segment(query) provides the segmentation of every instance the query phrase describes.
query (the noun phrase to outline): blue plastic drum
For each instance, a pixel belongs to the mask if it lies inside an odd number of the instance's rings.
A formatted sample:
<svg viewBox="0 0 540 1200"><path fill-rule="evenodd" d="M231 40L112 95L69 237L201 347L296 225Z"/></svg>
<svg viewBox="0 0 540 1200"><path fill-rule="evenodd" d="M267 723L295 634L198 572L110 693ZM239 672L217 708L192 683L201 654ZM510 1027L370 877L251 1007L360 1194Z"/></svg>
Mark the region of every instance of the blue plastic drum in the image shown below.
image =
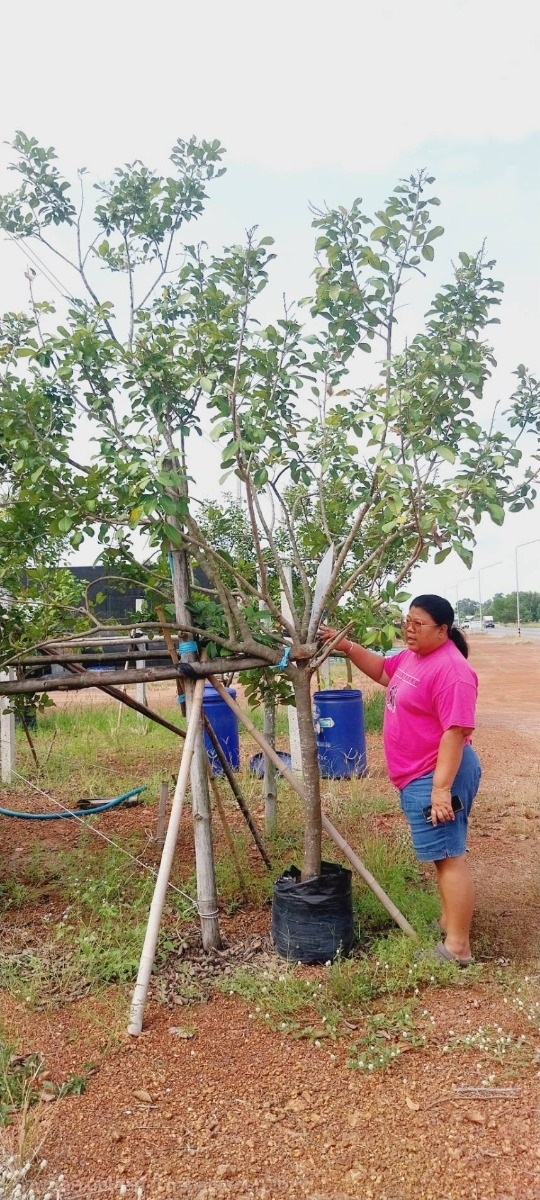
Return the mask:
<svg viewBox="0 0 540 1200"><path fill-rule="evenodd" d="M238 770L240 766L240 752L238 719L236 715L210 684L204 684L203 709L206 716L210 722L227 761L233 770ZM207 733L205 731L204 740L213 775L223 775L223 769ZM227 691L232 698L236 699L236 690L228 687Z"/></svg>
<svg viewBox="0 0 540 1200"><path fill-rule="evenodd" d="M364 776L367 772L367 759L362 691L355 689L327 690L314 692L313 703L314 720L317 743L319 766L323 778L347 778Z"/></svg>

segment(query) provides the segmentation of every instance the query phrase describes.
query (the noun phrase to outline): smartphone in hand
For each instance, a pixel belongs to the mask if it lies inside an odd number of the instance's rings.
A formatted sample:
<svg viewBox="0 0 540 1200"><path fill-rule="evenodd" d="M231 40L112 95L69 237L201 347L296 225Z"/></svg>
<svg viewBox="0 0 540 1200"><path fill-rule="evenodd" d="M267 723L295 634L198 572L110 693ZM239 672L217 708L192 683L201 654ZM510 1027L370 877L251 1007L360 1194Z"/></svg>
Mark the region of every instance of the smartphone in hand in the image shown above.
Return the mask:
<svg viewBox="0 0 540 1200"><path fill-rule="evenodd" d="M464 807L460 799L457 795L452 795L451 801L453 812L456 813L464 810ZM425 821L428 823L432 823L432 806L430 805L422 809Z"/></svg>

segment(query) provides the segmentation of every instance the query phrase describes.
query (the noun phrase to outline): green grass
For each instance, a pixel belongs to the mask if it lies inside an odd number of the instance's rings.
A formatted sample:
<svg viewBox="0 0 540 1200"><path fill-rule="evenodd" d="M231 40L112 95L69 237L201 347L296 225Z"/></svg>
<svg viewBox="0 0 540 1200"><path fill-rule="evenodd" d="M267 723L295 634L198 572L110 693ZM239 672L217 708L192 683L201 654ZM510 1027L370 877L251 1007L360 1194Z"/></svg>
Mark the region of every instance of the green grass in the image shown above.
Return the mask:
<svg viewBox="0 0 540 1200"><path fill-rule="evenodd" d="M418 950L418 944L398 935L373 942L369 955L356 955L347 959L338 957L330 966L307 968L277 960L262 970L255 966L242 967L216 984L219 990L242 997L249 1005L249 1019L263 1021L269 1028L319 1044L324 1040L346 1039L350 1046L350 1065L367 1068L370 1062L377 1066L387 1066L394 1056L383 1052L389 1047L424 1044L429 1020L416 999L427 989L440 986L469 987L478 982L478 973L463 974L455 965L441 963Z"/></svg>
<svg viewBox="0 0 540 1200"><path fill-rule="evenodd" d="M11 1121L14 1114L20 1111L27 1105L37 1101L39 1090L39 1078L45 1066L42 1056L38 1053L32 1053L25 1056L15 1055L13 1046L0 1035L0 1125L5 1125Z"/></svg>
<svg viewBox="0 0 540 1200"><path fill-rule="evenodd" d="M109 983L131 981L137 971L155 878L122 854L122 848L93 844L91 831L84 829L76 847L67 852L53 854L44 851L39 857L43 878L63 903L64 911L58 922L43 923L43 931L36 944L10 945L6 931L4 951L0 961L0 985L29 1004L43 1007L60 1003L67 997L74 998ZM131 854L137 851L137 845L126 843L124 847ZM30 862L30 873L36 878L35 863Z"/></svg>
<svg viewBox="0 0 540 1200"><path fill-rule="evenodd" d="M176 778L181 754L181 742L171 733L154 723L139 719L137 715L123 707L119 726L117 705L87 706L75 704L68 707L49 708L38 720L37 732L32 735L40 767L38 779L24 734L19 731L17 738L17 769L20 775L34 781L45 791L55 788L72 792L72 799L83 797L110 797L144 784L157 796L161 778ZM173 711L166 717L182 726L181 717ZM16 783L15 789L25 786Z"/></svg>
<svg viewBox="0 0 540 1200"><path fill-rule="evenodd" d="M385 694L383 690L379 690L369 696L364 698L364 722L366 732L378 733L382 731L383 723L385 700Z"/></svg>
<svg viewBox="0 0 540 1200"><path fill-rule="evenodd" d="M373 836L362 840L361 854L362 860L382 887L414 928L422 934L427 932L431 921L439 914L438 899L434 890L426 887L407 837L401 835L391 840ZM355 917L358 923L358 935L361 942L369 941L376 933L395 929L395 923L368 886L355 880L353 891Z"/></svg>
<svg viewBox="0 0 540 1200"><path fill-rule="evenodd" d="M35 1052L24 1055L15 1054L13 1045L0 1034L0 1126L12 1123L16 1114L23 1112L44 1097L60 1098L69 1094L80 1095L85 1091L88 1078L95 1070L94 1063L86 1062L79 1074L72 1074L60 1085L55 1084L47 1077L46 1064L41 1054Z"/></svg>

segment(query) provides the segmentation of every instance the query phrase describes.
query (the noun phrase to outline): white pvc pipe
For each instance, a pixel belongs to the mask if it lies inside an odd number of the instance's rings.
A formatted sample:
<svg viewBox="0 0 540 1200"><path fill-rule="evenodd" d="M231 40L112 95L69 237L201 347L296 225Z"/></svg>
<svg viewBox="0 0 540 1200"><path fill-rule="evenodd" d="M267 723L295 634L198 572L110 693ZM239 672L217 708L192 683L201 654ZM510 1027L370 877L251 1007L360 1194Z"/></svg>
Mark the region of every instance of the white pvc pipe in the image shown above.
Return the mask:
<svg viewBox="0 0 540 1200"><path fill-rule="evenodd" d="M128 1033L135 1036L141 1033L145 1006L150 978L154 962L160 923L165 902L170 873L175 850L185 794L188 782L192 757L199 727L205 680L200 678L195 684L190 715L183 750L179 772L172 804L166 837L151 905L138 974L131 1005Z"/></svg>
<svg viewBox="0 0 540 1200"><path fill-rule="evenodd" d="M0 695L0 771L2 783L11 784L12 776L16 763L16 741L15 718L14 713L9 711L10 698ZM8 668L8 670L0 672L0 679L15 681L16 675L14 668Z"/></svg>

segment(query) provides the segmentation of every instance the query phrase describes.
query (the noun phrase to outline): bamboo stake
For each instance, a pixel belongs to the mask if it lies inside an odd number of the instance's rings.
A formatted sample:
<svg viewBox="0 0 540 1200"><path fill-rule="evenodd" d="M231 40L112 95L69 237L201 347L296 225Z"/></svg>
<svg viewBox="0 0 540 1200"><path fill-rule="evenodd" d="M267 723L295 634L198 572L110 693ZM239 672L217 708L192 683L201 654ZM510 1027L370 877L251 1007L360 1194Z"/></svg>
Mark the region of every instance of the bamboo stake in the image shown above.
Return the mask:
<svg viewBox="0 0 540 1200"><path fill-rule="evenodd" d="M333 840L354 868L372 890L386 910L407 935L417 940L417 934L403 915L338 831L323 814L322 824L325 831ZM306 797L305 790L293 773L279 758L274 750L232 697L226 692L217 678L211 677L210 682L223 699L236 714L263 750L276 764L295 792L305 801Z"/></svg>
<svg viewBox="0 0 540 1200"><path fill-rule="evenodd" d="M204 687L204 681L200 680L195 684L192 700L192 705L177 782L173 798L167 832L149 915L146 933L135 987L132 1000L128 1033L135 1036L141 1033L149 982L154 961L160 922L163 910L182 812L184 798L189 779L190 768L197 737L200 731L200 719Z"/></svg>
<svg viewBox="0 0 540 1200"><path fill-rule="evenodd" d="M250 812L239 787L237 781L215 732L207 716L203 713L204 726L233 793L263 860L270 870L272 864L257 826Z"/></svg>
<svg viewBox="0 0 540 1200"><path fill-rule="evenodd" d="M208 764L208 772L210 785L215 799L216 805L222 824L225 835L237 873L238 880L243 897L247 904L249 898L245 881L232 834L216 780L213 775L209 761Z"/></svg>
<svg viewBox="0 0 540 1200"><path fill-rule="evenodd" d="M120 726L123 710L123 701L119 699L118 704L118 710L116 730L118 732ZM124 666L124 670L128 671L129 667L129 661L126 660ZM127 690L125 684L122 690L125 696Z"/></svg>
<svg viewBox="0 0 540 1200"><path fill-rule="evenodd" d="M162 780L160 786L160 791L158 805L158 810L156 828L156 843L159 848L163 850L165 839L166 811L167 807L169 790L167 780Z"/></svg>
<svg viewBox="0 0 540 1200"><path fill-rule="evenodd" d="M415 931L400 911L343 837L327 817L323 815L322 822L324 830L332 839L358 873L364 880L401 929L411 937L417 940L417 935Z"/></svg>

